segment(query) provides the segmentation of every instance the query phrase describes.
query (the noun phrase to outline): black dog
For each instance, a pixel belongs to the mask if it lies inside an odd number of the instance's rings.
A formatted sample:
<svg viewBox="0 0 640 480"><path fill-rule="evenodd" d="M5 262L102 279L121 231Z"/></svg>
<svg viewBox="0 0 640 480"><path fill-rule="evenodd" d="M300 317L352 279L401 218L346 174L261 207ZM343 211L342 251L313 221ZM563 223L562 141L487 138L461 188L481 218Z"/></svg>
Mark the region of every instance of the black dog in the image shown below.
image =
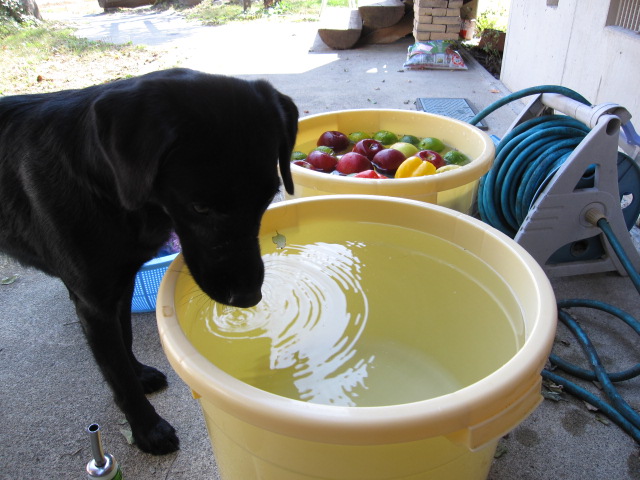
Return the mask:
<svg viewBox="0 0 640 480"><path fill-rule="evenodd" d="M197 284L214 300L241 308L259 303L264 270L257 238L261 217L279 189L278 164L286 191L294 191L288 164L297 134L298 111L292 100L264 81L248 81L178 68L78 90L0 98L0 249L22 262L61 279L66 285L95 358L131 426L135 441L143 451L161 455L178 449L179 441L172 426L159 416L144 395L167 386L165 374L138 362L133 353L130 310L136 272L144 262L152 258L174 229L179 236L185 260Z"/></svg>

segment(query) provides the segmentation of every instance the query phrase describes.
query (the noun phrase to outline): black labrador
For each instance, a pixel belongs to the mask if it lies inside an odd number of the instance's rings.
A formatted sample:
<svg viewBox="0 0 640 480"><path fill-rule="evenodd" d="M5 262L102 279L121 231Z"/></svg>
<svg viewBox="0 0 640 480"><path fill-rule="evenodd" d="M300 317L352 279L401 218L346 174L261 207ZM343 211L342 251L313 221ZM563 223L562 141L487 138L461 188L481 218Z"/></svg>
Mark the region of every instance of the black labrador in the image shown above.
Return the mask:
<svg viewBox="0 0 640 480"><path fill-rule="evenodd" d="M95 358L130 425L137 445L144 451L159 455L178 449L179 441L172 426L157 414L145 395L167 386L165 374L141 363L133 355L130 310L136 272L144 262L152 258L174 229L180 239L184 258L195 281L207 295L219 302L240 307L250 307L260 302L264 270L257 238L261 217L280 187L278 165L286 191L294 191L288 164L297 134L298 111L293 101L262 80L251 81L181 69L172 69L83 89L0 98L0 249L17 260L61 279L67 288Z"/></svg>

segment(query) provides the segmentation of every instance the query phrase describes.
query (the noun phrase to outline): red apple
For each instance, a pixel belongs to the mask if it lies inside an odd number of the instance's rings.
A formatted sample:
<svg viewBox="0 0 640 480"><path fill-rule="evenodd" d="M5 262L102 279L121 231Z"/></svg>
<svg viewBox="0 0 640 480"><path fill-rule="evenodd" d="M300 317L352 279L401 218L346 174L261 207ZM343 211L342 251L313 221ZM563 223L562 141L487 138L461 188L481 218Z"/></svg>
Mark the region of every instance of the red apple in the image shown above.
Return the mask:
<svg viewBox="0 0 640 480"><path fill-rule="evenodd" d="M373 158L372 162L380 171L387 173L392 173L396 171L399 166L403 163L406 158L404 154L399 150L391 148L379 151Z"/></svg>
<svg viewBox="0 0 640 480"><path fill-rule="evenodd" d="M292 162L292 163L303 168L309 169L313 169L312 165L306 161L304 160L296 160Z"/></svg>
<svg viewBox="0 0 640 480"><path fill-rule="evenodd" d="M432 163L436 168L436 169L441 167L445 165L446 163L443 158L440 154L434 151L430 150L423 150L418 152L415 156L417 156L423 160Z"/></svg>
<svg viewBox="0 0 640 480"><path fill-rule="evenodd" d="M361 154L354 152L349 152L342 156L338 161L336 166L336 170L341 173L347 175L354 173L356 173L373 168L371 163L368 158Z"/></svg>
<svg viewBox="0 0 640 480"><path fill-rule="evenodd" d="M376 140L370 139L364 139L355 144L353 151L359 153L365 156L370 160L381 150L385 149L384 145L380 142Z"/></svg>
<svg viewBox="0 0 640 480"><path fill-rule="evenodd" d="M353 176L356 178L360 178L379 179L387 179L389 178L379 173L374 170L366 170L361 172Z"/></svg>
<svg viewBox="0 0 640 480"><path fill-rule="evenodd" d="M331 148L336 152L340 152L345 150L349 146L350 142L349 138L344 133L337 131L325 131L319 138L317 142L317 146L327 146Z"/></svg>
<svg viewBox="0 0 640 480"><path fill-rule="evenodd" d="M317 150L313 150L315 151L310 152L306 159L307 163L308 163L316 170L322 171L328 173L332 172L334 170L337 163L337 158L334 156L324 152Z"/></svg>

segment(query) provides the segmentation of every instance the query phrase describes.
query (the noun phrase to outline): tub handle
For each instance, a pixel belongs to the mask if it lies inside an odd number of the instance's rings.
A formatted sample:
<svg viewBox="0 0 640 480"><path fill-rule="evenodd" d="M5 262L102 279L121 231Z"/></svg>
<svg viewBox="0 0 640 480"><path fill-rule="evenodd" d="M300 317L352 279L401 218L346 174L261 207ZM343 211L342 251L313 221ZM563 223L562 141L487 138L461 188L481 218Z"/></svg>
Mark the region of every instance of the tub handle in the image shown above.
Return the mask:
<svg viewBox="0 0 640 480"><path fill-rule="evenodd" d="M463 445L471 451L476 451L481 449L491 442L496 440L507 434L518 425L536 409L543 399L541 392L542 377L539 375L529 389L513 403L506 408L500 411L494 415L480 422L465 429L454 432L445 436L456 445Z"/></svg>

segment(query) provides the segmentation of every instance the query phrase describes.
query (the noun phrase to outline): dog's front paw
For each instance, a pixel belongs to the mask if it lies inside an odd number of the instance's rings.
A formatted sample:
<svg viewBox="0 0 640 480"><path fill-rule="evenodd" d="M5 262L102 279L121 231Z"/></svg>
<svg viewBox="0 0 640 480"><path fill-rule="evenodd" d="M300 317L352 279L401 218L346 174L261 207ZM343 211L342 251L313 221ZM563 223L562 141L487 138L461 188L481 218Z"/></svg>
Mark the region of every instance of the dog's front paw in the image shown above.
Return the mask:
<svg viewBox="0 0 640 480"><path fill-rule="evenodd" d="M165 374L154 368L146 365L141 365L140 370L136 373L142 385L145 394L152 393L167 387L168 383Z"/></svg>
<svg viewBox="0 0 640 480"><path fill-rule="evenodd" d="M167 422L163 419L159 418L158 422L150 429L146 431L133 430L133 437L135 442L142 451L156 455L161 455L170 453L179 449L179 439L176 434L174 428Z"/></svg>

